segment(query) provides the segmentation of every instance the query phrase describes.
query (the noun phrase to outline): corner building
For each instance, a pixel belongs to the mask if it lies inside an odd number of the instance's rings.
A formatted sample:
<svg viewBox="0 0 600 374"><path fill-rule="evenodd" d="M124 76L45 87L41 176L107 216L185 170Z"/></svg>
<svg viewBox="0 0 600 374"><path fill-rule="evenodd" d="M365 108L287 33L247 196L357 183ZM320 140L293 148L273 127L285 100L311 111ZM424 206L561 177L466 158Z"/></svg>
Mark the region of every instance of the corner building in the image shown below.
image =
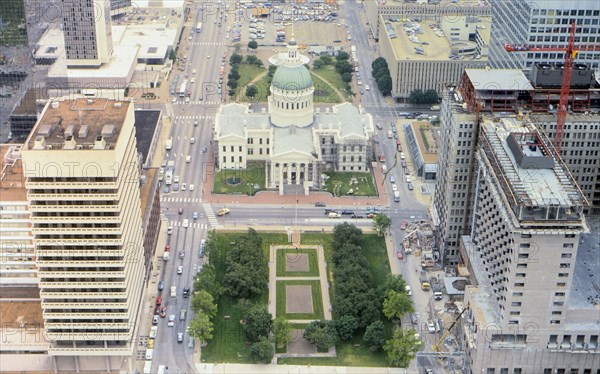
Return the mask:
<svg viewBox="0 0 600 374"><path fill-rule="evenodd" d="M87 370L119 370L124 359L130 359L134 350L139 319L144 272L142 219L140 206L139 167L137 156L133 104L103 99L91 100L75 100L55 101L46 106L22 150L22 156L37 264L40 294L44 316L44 334L49 343L48 354L52 356L56 371ZM133 362L129 361L129 369L133 370Z"/></svg>

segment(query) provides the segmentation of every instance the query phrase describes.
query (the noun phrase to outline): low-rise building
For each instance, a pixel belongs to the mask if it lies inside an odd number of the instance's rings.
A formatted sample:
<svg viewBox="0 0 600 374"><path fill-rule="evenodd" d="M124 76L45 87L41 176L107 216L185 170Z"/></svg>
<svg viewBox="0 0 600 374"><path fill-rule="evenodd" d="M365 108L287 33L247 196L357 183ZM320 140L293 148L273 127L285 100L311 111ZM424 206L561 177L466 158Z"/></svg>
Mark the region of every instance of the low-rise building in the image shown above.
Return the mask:
<svg viewBox="0 0 600 374"><path fill-rule="evenodd" d="M407 140L415 174L420 177L425 181L431 181L436 179L438 159L438 151L436 143L433 137L431 125L429 122L419 121L415 121L403 125Z"/></svg>

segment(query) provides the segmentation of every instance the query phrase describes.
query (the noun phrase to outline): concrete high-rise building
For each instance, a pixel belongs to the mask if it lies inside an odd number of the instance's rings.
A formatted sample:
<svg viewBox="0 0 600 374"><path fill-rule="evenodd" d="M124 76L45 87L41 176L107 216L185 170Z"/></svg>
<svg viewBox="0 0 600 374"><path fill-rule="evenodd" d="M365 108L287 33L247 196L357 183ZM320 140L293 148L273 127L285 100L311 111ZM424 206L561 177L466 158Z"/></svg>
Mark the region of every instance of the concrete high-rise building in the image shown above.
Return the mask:
<svg viewBox="0 0 600 374"><path fill-rule="evenodd" d="M113 45L111 25L110 3L109 0L61 0L63 27L67 65L71 67L97 67L109 61L113 52Z"/></svg>
<svg viewBox="0 0 600 374"><path fill-rule="evenodd" d="M76 369L89 370L104 368L108 371L120 369L123 359L131 359L135 346L145 274L144 261L142 215L140 196L139 164L136 146L133 103L102 99L88 100L80 99L51 102L46 106L21 152L25 177L44 319L45 338L49 343L48 354L53 357L56 369L72 368L73 357Z"/></svg>
<svg viewBox="0 0 600 374"><path fill-rule="evenodd" d="M597 45L600 41L600 11L598 0L582 0L578 1L560 0L497 0L492 2L492 26L490 39L489 58L490 66L494 68L529 69L537 62L550 63L564 63L564 52L506 52L504 48L505 44L540 47L567 47L570 27L573 22L577 25L575 39L576 45L581 46ZM575 60L576 63L583 63L600 72L600 52L580 52Z"/></svg>
<svg viewBox="0 0 600 374"><path fill-rule="evenodd" d="M466 287L464 303L471 309L465 314L463 334L471 373L596 373L600 365L598 342L600 327L597 308L600 298L593 284L600 262L597 255L599 241L586 237L589 230L582 212L587 202L565 164L555 156L549 141L527 117L511 116L486 116L481 119L475 188L474 209L471 235L461 237L462 249L461 253L469 267L474 285Z"/></svg>
<svg viewBox="0 0 600 374"><path fill-rule="evenodd" d="M27 194L23 177L21 154L21 145L1 145L0 150L0 248L1 253L0 264L0 291L5 295L17 298L38 298L37 285L38 281L35 260L35 253L32 239Z"/></svg>

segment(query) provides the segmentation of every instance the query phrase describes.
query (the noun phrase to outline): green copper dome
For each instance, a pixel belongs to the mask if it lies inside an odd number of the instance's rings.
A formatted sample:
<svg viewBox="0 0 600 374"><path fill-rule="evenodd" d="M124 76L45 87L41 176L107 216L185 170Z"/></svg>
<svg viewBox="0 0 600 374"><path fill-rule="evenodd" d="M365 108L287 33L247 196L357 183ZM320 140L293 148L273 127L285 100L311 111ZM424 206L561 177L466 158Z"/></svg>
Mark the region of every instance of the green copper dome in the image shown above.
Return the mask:
<svg viewBox="0 0 600 374"><path fill-rule="evenodd" d="M303 65L292 67L281 65L276 70L272 80L272 85L276 88L283 90L291 91L307 89L313 86L312 78L307 68Z"/></svg>

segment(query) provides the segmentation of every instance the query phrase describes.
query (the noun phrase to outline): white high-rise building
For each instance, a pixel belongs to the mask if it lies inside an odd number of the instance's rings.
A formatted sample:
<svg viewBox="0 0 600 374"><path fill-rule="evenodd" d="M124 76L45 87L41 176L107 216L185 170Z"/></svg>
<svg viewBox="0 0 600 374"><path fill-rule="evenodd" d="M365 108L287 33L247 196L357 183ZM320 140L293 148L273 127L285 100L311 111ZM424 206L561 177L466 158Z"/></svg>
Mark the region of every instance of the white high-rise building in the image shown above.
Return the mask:
<svg viewBox="0 0 600 374"><path fill-rule="evenodd" d="M529 69L537 62L550 63L564 63L564 52L507 52L504 48L505 44L539 47L567 47L572 22L576 23L575 46L591 46L600 44L600 6L598 0L495 0L492 6L492 26L490 40L489 58L490 66L494 68ZM586 64L597 71L600 71L600 51L590 52L581 51L576 58L574 62Z"/></svg>
<svg viewBox="0 0 600 374"><path fill-rule="evenodd" d="M111 24L110 4L109 0L61 0L63 27L67 65L70 67L97 67L109 61L113 52L113 46Z"/></svg>
<svg viewBox="0 0 600 374"><path fill-rule="evenodd" d="M139 166L136 147L133 104L104 99L88 100L81 99L53 102L46 106L23 148L22 155L38 274L40 294L44 316L44 333L49 343L48 354L53 357L58 371L67 367L62 360L75 358L77 368L82 370L104 368L108 371L121 369L122 360L130 358L134 350L139 320L144 273L142 214L140 207Z"/></svg>

